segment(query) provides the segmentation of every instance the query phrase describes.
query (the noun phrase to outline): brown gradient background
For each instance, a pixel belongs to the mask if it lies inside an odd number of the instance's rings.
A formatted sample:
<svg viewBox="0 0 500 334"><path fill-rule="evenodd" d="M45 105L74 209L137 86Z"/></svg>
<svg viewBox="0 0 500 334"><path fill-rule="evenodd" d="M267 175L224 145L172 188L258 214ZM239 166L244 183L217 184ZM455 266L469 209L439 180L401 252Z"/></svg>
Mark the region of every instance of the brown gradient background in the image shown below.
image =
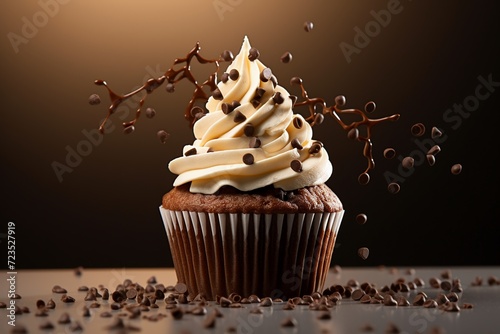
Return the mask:
<svg viewBox="0 0 500 334"><path fill-rule="evenodd" d="M30 21L41 8L37 1L1 1L0 5L2 118L0 124L2 195L0 233L5 233L8 220L16 223L16 268L91 267L164 267L172 264L165 231L158 211L162 195L171 188L174 177L166 168L167 162L181 154L182 146L193 141L192 133L182 115L192 88L184 82L173 95L160 88L145 103L158 111L154 119L141 118L133 135L122 135L117 116L112 120L115 127L72 172L63 174L63 182L59 182L51 165L55 161L65 164L67 146L75 149L85 137L82 132L94 130L106 113L108 98L105 90L92 84L95 79L104 79L118 92L127 92L152 75L161 76L175 58L184 56L199 40L205 57L217 57L225 48L237 53L245 34L261 52L261 60L274 71L283 86L298 94L288 83L292 76L301 76L311 96L325 97L330 104L338 93L346 95L349 107L361 107L371 99L379 106L373 118L401 112L401 120L375 127L374 152L377 163L370 185L360 187L356 177L365 167L361 143L349 141L341 127L330 118L315 129L315 138L324 141L336 170L328 183L344 202L346 212L332 261L342 266L389 265L499 265L498 170L496 163L500 88L455 130L443 118L444 111L475 92L479 75L500 81L498 35L500 31L493 2L419 1L401 1L402 11L348 64L338 45L342 42L353 44L354 29L374 20L369 11L386 9L388 1L318 1L220 0L232 7L220 19L212 1L170 1L148 0L71 1L59 7L59 12L15 53L6 35L11 32L21 35L24 16ZM416 150L409 129L416 121L443 129L448 136L433 168L422 164L406 179L399 194L393 196L386 191L385 171L397 172L397 161L382 158L383 149L392 145L402 156ZM162 128L173 135L167 145L161 145L155 135ZM363 262L355 253L362 245L371 248L370 258ZM90 107L87 99L91 93L100 93L104 103ZM364 226L356 225L353 218L362 211L370 217ZM459 162L465 167L461 175L450 175L450 165ZM295 56L291 64L282 64L278 59L287 50ZM302 29L304 20L312 20L316 26L308 34Z"/></svg>

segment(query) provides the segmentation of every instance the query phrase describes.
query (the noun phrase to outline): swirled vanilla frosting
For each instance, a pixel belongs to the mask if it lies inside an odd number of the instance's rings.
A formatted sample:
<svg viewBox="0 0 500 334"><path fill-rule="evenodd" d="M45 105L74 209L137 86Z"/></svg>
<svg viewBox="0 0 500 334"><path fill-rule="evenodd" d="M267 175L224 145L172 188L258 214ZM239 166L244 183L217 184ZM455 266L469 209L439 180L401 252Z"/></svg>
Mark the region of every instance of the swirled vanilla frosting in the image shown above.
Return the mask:
<svg viewBox="0 0 500 334"><path fill-rule="evenodd" d="M326 151L321 143L312 139L312 127L301 115L293 112L294 98L277 81L271 70L260 61L258 51L251 47L247 37L245 37L240 52L222 75L217 89L206 103L208 113L195 123L193 129L195 140L192 145L186 145L183 150L183 156L172 160L168 166L171 172L178 175L174 182L174 187L191 182L190 191L196 193L213 194L222 186L231 186L243 191L249 191L270 185L288 191L324 183L331 176L333 168Z"/></svg>

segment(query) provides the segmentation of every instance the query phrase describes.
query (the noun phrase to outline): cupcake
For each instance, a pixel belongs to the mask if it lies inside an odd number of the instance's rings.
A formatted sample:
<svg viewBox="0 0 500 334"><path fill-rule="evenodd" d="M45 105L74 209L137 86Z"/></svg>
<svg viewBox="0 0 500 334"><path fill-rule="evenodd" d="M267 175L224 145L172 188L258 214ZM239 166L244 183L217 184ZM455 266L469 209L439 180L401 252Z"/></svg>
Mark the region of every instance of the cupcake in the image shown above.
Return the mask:
<svg viewBox="0 0 500 334"><path fill-rule="evenodd" d="M335 241L343 214L342 204L337 196L325 183L331 176L333 169L327 152L322 143L312 139L312 127L302 116L293 112L295 98L279 85L275 76L259 59L259 53L245 37L239 53L221 76L216 88L206 104L207 112L193 124L194 142L184 147L182 156L169 162L169 170L178 176L174 182L174 188L164 195L160 209L167 233L178 281L187 284L191 297L203 293L210 300L235 293L244 296L254 295L278 297L286 299L322 290L329 267Z"/></svg>

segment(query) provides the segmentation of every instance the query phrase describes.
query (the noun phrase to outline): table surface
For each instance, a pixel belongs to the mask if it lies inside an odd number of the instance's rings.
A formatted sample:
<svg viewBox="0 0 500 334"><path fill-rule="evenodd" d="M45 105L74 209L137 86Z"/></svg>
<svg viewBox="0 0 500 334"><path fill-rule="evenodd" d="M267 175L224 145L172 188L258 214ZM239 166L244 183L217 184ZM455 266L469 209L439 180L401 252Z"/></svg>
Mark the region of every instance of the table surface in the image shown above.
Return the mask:
<svg viewBox="0 0 500 334"><path fill-rule="evenodd" d="M86 292L78 291L81 286L101 288L106 287L112 293L117 285L128 279L145 287L148 280L153 277L165 286L177 284L174 270L154 268L81 269L81 275L77 275L75 269L61 270L20 270L13 274L6 271L0 287L0 301L7 305L0 310L0 333L12 333L24 327L27 333L73 333L72 324L57 323L63 313L68 313L72 323L79 322L84 333L119 332L165 333L202 333L229 332L233 328L239 333L427 333L500 333L500 281L495 284L488 284L488 277L500 278L500 267L396 268L378 267L373 268L339 268L330 270L326 285L346 285L351 278L361 283L367 282L375 284L378 289L402 279L408 282L420 277L426 284L408 293L397 293L406 297L411 303L418 292L424 291L429 298L435 298L440 293L448 293L440 288L431 288L429 281L432 277L445 280L460 279L463 289L456 304L461 308L457 313L438 308L426 308L422 306L392 306L381 304L365 304L350 298L343 298L338 304L321 311L311 310L308 305L299 305L293 310L283 310L284 303L275 303L268 308L257 304L242 304L240 308L223 308L213 302L207 302L207 315L196 315L187 313L180 319L175 319L162 299L155 303L160 307L142 311L140 317L130 318L131 313L124 309L111 310L112 299L107 300L97 299L98 308L89 308L90 316L83 316L85 307L89 307L94 301L85 301ZM56 307L47 311L47 316L37 315L37 300L48 302L51 298L56 303ZM67 294L76 300L72 303L61 302L62 294L51 292L55 284L67 289ZM217 308L223 315L215 320L215 328L205 328L204 322L213 312ZM22 309L28 307L29 313L16 314L10 318L12 301ZM119 317L126 326L121 331L108 329ZM297 321L295 327L283 327L284 318L293 318ZM20 299L8 299L9 290L20 295ZM48 321L54 326L52 330L40 329ZM193 304L178 305L185 310L193 309ZM249 312L258 307L264 312L258 315ZM325 312L330 315L330 319L318 319ZM104 312L111 313L111 317L100 316ZM463 304L471 304L473 308L464 308ZM447 279L444 273L451 273L451 278ZM478 279L482 278L482 284L477 285ZM129 300L130 305L136 300ZM11 326L13 319L16 326Z"/></svg>

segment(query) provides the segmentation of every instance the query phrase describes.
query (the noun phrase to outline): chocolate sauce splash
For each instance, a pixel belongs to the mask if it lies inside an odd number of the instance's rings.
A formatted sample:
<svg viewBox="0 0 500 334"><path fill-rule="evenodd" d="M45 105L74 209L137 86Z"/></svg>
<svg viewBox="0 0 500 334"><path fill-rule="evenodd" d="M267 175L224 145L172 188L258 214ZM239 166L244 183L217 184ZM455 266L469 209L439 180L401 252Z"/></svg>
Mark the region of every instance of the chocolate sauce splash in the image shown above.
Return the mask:
<svg viewBox="0 0 500 334"><path fill-rule="evenodd" d="M103 134L106 122L122 103L128 99L145 91L145 95L139 100L134 119L123 123L125 133L133 132L135 124L140 116L142 108L148 95L152 93L164 83L167 82L166 90L173 93L175 84L185 79L192 83L195 88L192 96L186 108L184 116L191 126L204 114L205 110L195 105L197 101L201 100L206 102L210 96L204 91L204 87L208 86L212 95L219 93L217 86L217 76L221 62L228 62L234 60L231 51L224 51L218 58L212 59L203 57L200 53L201 48L198 41L194 48L183 58L175 59L172 66L159 78L151 78L138 88L128 93L121 95L113 91L104 80L96 80L95 85L104 86L108 91L111 102L106 117L99 127L99 131ZM324 115L331 115L343 129L348 133L348 137L364 142L363 154L367 161L367 167L364 172L359 175L358 180L361 184L367 184L370 179L368 172L375 167L372 151L372 127L384 121L396 121L401 116L398 114L375 119L369 118L366 114L374 111L376 107L375 102L368 102L363 111L359 109L342 109L346 101L344 96L336 96L334 105L328 106L325 99L317 97L311 98L306 91L302 81L299 77L295 77L290 80L292 85L298 85L301 90L302 101L296 100L293 106L298 107L304 106L308 108L310 115L305 119L313 126L323 123ZM195 59L201 64L213 64L216 68L203 83L199 84L191 70L191 63ZM340 118L341 114L351 114L358 115L361 119L347 124ZM366 127L366 135L360 137L358 129L362 126ZM289 96L295 100L295 96Z"/></svg>
<svg viewBox="0 0 500 334"><path fill-rule="evenodd" d="M368 172L375 167L372 150L372 127L384 121L395 121L399 119L400 114L395 114L385 117L374 119L368 117L367 114L373 112L376 108L375 102L370 101L365 106L365 111L358 109L342 109L346 102L345 96L340 95L336 97L334 105L328 106L323 98L310 98L303 84L302 78L295 77L290 80L292 85L298 85L301 90L301 95L304 100L295 102L296 107L307 106L310 114L306 119L312 126L323 122L323 115L331 115L343 129L354 139L364 142L363 154L367 161L367 167L363 173L357 178L361 184L367 184L370 178ZM344 123L340 117L341 114L352 114L360 116L360 120L352 122L348 124ZM366 136L360 136L358 129L362 126L366 126ZM352 135L354 129L356 135ZM321 110L318 112L318 105Z"/></svg>
<svg viewBox="0 0 500 334"><path fill-rule="evenodd" d="M174 89L174 85L181 80L185 79L192 83L195 87L192 97L185 111L185 118L189 121L192 127L197 117L190 112L198 100L208 100L208 94L203 90L205 86L209 86L211 93L217 89L217 75L221 62L231 61L233 57L232 53L228 51L223 52L219 58L215 59L207 59L200 55L201 48L198 41L194 48L189 52L185 58L176 58L171 66L163 75L158 78L152 78L148 80L140 87L130 92L123 95L118 94L112 90L104 80L96 80L95 85L104 86L108 91L111 103L108 109L108 113L106 117L99 127L99 131L103 134L105 125L109 118L117 109L126 100L145 91L147 94L139 100L137 109L133 120L123 123L124 129L131 129L135 124L140 116L142 107L148 95L152 93L166 81L168 83L166 89L171 93ZM191 63L195 57L200 64L214 64L216 70L201 84L198 83L191 70ZM184 65L176 69L180 64Z"/></svg>

